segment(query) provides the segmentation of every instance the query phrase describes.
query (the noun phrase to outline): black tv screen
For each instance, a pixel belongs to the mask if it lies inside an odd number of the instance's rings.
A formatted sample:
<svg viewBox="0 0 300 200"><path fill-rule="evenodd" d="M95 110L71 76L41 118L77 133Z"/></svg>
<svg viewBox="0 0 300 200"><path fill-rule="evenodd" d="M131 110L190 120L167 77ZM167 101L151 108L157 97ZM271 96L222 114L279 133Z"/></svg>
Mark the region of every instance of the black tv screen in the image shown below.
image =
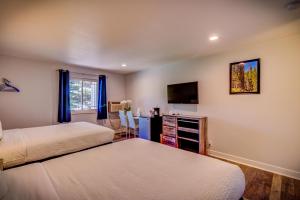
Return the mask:
<svg viewBox="0 0 300 200"><path fill-rule="evenodd" d="M184 83L168 85L167 87L168 95L168 103L173 104L198 104L198 82L187 82L189 83Z"/></svg>

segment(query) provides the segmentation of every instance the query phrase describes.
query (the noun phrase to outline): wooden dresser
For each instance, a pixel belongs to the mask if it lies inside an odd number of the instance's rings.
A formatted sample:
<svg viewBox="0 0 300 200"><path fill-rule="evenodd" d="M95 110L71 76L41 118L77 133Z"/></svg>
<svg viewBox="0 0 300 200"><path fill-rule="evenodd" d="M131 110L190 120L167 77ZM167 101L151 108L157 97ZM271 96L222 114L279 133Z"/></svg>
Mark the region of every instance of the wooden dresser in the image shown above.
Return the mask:
<svg viewBox="0 0 300 200"><path fill-rule="evenodd" d="M207 131L207 117L196 117L192 116L174 115L163 115L163 131L160 137L160 143L164 144L178 148L187 150L206 155Z"/></svg>

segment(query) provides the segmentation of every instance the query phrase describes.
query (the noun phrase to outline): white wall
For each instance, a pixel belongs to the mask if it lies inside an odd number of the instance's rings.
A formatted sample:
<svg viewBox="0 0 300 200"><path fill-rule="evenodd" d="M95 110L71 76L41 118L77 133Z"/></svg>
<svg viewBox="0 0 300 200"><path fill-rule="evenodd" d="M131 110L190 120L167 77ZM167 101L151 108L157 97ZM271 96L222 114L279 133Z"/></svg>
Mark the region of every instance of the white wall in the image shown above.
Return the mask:
<svg viewBox="0 0 300 200"><path fill-rule="evenodd" d="M133 100L135 109L139 107L147 111L157 105L161 107L163 112L173 111L185 114L202 115L208 116L208 137L212 145L209 153L235 160L291 176L300 178L300 92L300 35L291 35L282 38L278 38L217 55L180 63L170 66L158 67L126 76L126 98ZM261 58L261 95L229 95L229 63L253 58ZM167 105L167 84L184 82L199 81L199 105Z"/></svg>
<svg viewBox="0 0 300 200"><path fill-rule="evenodd" d="M62 68L62 64L58 63L44 62L5 56L0 56L0 78L4 77L13 82L21 91L20 93L0 92L0 119L2 122L4 129L20 128L37 126L55 124L57 120L58 98L58 74L57 69ZM115 74L94 69L76 67L72 66L73 67L63 67L64 69L68 69L72 72L78 72L92 74L107 74L107 90L108 100L115 101L122 101L125 97L125 79L124 75ZM96 113L92 114L82 114L72 115L72 121L85 121L96 122Z"/></svg>

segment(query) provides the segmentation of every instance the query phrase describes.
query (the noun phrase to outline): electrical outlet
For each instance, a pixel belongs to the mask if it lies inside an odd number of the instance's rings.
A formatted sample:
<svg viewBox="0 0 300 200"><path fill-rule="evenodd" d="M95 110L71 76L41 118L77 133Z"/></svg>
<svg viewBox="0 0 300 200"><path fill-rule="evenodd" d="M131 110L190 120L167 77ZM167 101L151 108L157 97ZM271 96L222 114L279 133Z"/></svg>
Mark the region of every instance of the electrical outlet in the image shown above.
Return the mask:
<svg viewBox="0 0 300 200"><path fill-rule="evenodd" d="M210 148L214 145L212 145L212 141L210 139L208 142L208 148Z"/></svg>

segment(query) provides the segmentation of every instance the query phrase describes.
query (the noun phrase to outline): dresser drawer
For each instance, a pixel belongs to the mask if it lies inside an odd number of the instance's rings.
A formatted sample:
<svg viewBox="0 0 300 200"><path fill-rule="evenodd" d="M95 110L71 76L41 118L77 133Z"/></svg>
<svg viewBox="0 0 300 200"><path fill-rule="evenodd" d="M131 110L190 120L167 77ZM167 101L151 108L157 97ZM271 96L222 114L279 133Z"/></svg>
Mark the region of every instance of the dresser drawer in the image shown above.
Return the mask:
<svg viewBox="0 0 300 200"><path fill-rule="evenodd" d="M161 135L161 143L167 145L174 147L177 147L176 137L172 137L164 135Z"/></svg>
<svg viewBox="0 0 300 200"><path fill-rule="evenodd" d="M163 116L163 125L176 127L176 117L170 116Z"/></svg>
<svg viewBox="0 0 300 200"><path fill-rule="evenodd" d="M163 125L163 134L165 135L169 135L175 137L176 135L176 128L175 127Z"/></svg>

